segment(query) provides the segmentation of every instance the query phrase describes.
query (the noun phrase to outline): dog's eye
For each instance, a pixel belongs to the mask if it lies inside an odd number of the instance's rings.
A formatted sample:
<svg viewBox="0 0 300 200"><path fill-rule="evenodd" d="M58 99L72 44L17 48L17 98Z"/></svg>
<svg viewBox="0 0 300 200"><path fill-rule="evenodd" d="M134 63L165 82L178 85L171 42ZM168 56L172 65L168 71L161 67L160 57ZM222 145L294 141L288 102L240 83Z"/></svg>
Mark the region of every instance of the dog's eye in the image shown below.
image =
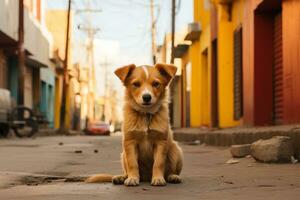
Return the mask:
<svg viewBox="0 0 300 200"><path fill-rule="evenodd" d="M160 85L160 83L156 81L155 80L152 84L152 85L154 88L158 88Z"/></svg>
<svg viewBox="0 0 300 200"><path fill-rule="evenodd" d="M135 82L134 81L133 86L137 88L140 87L140 82Z"/></svg>

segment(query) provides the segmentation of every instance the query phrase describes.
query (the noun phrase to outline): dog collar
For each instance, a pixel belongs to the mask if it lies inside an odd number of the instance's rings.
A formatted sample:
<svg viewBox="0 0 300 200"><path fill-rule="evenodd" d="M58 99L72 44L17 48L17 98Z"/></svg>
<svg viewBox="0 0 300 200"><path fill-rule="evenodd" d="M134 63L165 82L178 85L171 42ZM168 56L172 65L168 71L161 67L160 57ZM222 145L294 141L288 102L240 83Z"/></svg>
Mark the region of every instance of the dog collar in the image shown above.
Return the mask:
<svg viewBox="0 0 300 200"><path fill-rule="evenodd" d="M152 118L153 114L149 113L146 113L147 125L147 133L150 129L150 125Z"/></svg>

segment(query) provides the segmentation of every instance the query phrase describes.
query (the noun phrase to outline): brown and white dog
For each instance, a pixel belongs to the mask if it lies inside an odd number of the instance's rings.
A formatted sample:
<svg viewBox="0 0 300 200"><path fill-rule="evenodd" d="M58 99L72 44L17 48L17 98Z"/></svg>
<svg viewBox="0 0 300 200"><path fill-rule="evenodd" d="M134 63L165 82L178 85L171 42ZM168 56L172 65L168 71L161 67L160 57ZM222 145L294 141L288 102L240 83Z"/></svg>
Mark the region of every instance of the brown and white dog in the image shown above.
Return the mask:
<svg viewBox="0 0 300 200"><path fill-rule="evenodd" d="M156 64L154 67L150 66L141 66L137 67L133 64L116 69L115 73L123 83L126 88L124 109L123 138L122 144L123 150L121 154L121 158L124 174L119 176L104 175L102 174L93 176L87 179L86 182L102 182L111 181L115 184L124 184L127 186L138 186L140 181L151 181L151 185L156 186L165 186L166 182L173 183L180 183L181 179L179 175L182 169L183 158L181 149L173 139L173 134L169 123L168 100L168 84L175 75L177 69L175 66L166 64Z"/></svg>

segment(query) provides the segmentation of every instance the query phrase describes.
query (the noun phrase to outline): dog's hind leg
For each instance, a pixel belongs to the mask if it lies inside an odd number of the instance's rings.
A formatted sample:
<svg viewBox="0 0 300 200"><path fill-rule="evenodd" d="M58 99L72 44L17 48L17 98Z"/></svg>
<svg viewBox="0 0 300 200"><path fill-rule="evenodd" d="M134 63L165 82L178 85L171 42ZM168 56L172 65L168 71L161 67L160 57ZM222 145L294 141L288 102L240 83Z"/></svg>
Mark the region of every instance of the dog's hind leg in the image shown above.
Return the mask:
<svg viewBox="0 0 300 200"><path fill-rule="evenodd" d="M120 184L124 184L124 183L128 176L127 173L127 169L125 157L124 153L121 153L121 161L124 174L122 175L117 175L112 177L112 180L113 184L120 185Z"/></svg>
<svg viewBox="0 0 300 200"><path fill-rule="evenodd" d="M183 163L183 157L181 148L178 146L176 142L172 142L171 146L168 153L167 161L166 174L165 172L167 182L176 184L177 183L181 183L182 181L181 177L179 176L181 172Z"/></svg>

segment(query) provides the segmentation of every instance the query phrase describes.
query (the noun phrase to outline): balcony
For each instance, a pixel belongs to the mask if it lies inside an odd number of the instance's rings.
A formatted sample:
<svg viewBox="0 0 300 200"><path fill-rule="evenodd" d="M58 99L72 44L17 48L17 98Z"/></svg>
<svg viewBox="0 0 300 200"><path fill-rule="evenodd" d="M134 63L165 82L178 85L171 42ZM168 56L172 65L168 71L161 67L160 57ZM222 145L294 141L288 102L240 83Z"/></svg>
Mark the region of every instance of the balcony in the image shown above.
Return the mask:
<svg viewBox="0 0 300 200"><path fill-rule="evenodd" d="M190 41L194 41L199 39L201 31L201 27L200 23L195 23L197 22L188 24L187 31L187 33L184 39Z"/></svg>
<svg viewBox="0 0 300 200"><path fill-rule="evenodd" d="M2 32L2 35L6 35L7 37L8 38L13 41L17 41L18 39L18 13L19 15L18 9L19 5L19 1L7 1L1 0L0 3L0 32Z"/></svg>
<svg viewBox="0 0 300 200"><path fill-rule="evenodd" d="M25 49L29 51L32 55L29 59L37 65L41 66L42 67L49 66L47 67L53 66L53 62L49 61L51 60L49 59L53 57L51 49L52 43L52 39L53 41L51 34L47 31L46 27L42 25L25 9L24 16L24 30L25 34L24 41L24 45Z"/></svg>

